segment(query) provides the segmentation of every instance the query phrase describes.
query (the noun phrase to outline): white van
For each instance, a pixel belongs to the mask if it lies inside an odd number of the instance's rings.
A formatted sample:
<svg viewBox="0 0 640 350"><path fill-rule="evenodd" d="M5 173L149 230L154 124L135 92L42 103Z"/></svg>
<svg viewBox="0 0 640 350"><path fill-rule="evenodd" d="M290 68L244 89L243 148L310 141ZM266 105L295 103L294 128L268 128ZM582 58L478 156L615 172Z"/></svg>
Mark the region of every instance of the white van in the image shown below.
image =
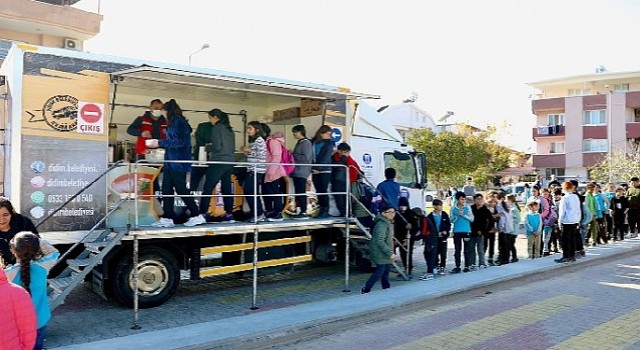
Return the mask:
<svg viewBox="0 0 640 350"><path fill-rule="evenodd" d="M528 185L532 188L534 184L535 183L522 182L518 182L520 183L511 184L504 186L501 188L507 195L511 194L515 194L516 196L516 200L521 203L523 203L527 200L525 193L525 184L530 184Z"/></svg>

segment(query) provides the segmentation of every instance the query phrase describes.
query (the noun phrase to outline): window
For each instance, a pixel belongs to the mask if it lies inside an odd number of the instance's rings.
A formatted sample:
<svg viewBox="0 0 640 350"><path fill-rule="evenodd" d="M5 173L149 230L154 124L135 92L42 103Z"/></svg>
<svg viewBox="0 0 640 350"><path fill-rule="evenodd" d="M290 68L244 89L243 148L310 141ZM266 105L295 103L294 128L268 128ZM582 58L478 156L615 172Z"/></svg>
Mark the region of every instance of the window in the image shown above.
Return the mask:
<svg viewBox="0 0 640 350"><path fill-rule="evenodd" d="M569 97L578 96L590 95L591 93L591 89L569 89L568 91L568 95Z"/></svg>
<svg viewBox="0 0 640 350"><path fill-rule="evenodd" d="M396 170L396 182L405 187L414 188L417 183L416 178L416 168L413 159L408 154L395 151L394 153L385 153L384 156L385 168L391 167Z"/></svg>
<svg viewBox="0 0 640 350"><path fill-rule="evenodd" d="M551 142L550 144L549 153L565 153L565 143L563 142Z"/></svg>
<svg viewBox="0 0 640 350"><path fill-rule="evenodd" d="M606 124L606 110L593 110L589 111L584 111L583 114L583 124L586 125L597 125Z"/></svg>
<svg viewBox="0 0 640 350"><path fill-rule="evenodd" d="M548 124L546 124L550 126L555 125L564 125L564 114L549 114L548 117Z"/></svg>
<svg viewBox="0 0 640 350"><path fill-rule="evenodd" d="M586 152L606 152L608 147L607 140L608 139L587 139L583 141L583 151Z"/></svg>
<svg viewBox="0 0 640 350"><path fill-rule="evenodd" d="M558 178L563 178L565 175L565 169L563 168L546 168L545 170L545 174L547 179L551 178L551 175L555 175L557 179Z"/></svg>
<svg viewBox="0 0 640 350"><path fill-rule="evenodd" d="M625 92L629 91L629 85L628 83L626 84L615 84L613 87L613 91L618 92Z"/></svg>

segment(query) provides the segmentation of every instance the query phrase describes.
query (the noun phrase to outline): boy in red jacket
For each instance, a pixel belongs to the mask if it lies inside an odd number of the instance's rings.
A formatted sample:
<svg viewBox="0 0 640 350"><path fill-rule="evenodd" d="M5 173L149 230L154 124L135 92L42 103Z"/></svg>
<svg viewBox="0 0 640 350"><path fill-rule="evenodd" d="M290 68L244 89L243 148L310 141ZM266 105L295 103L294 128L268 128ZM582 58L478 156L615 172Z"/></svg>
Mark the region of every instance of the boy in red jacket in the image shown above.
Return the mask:
<svg viewBox="0 0 640 350"><path fill-rule="evenodd" d="M342 143L338 145L337 150L332 156L332 164L337 164L346 165L348 168L348 179L345 167L339 166L332 166L331 183L335 201L341 217L346 215L345 204L346 206L346 194L334 194L337 192L346 192L347 188L347 183L351 184L357 180L359 176L359 166L355 160L350 155L351 147L346 143Z"/></svg>

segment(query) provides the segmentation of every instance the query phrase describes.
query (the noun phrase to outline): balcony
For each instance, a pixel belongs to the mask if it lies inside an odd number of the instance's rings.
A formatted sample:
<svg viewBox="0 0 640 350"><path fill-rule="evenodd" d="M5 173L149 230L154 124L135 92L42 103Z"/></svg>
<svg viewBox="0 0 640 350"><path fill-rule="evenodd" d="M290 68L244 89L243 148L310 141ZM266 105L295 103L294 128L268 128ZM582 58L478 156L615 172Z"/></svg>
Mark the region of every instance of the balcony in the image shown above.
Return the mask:
<svg viewBox="0 0 640 350"><path fill-rule="evenodd" d="M583 126L583 139L606 139L608 138L607 133L607 126L605 125L585 125L587 126Z"/></svg>
<svg viewBox="0 0 640 350"><path fill-rule="evenodd" d="M550 126L541 126L533 128L533 138L534 140L540 137L557 136L561 136L561 137L565 136L565 125L552 125Z"/></svg>
<svg viewBox="0 0 640 350"><path fill-rule="evenodd" d="M562 98L553 98L536 100L532 101L532 110L535 115L538 112L544 111L557 110L564 111L565 107L565 98L561 97Z"/></svg>
<svg viewBox="0 0 640 350"><path fill-rule="evenodd" d="M626 123L626 138L629 139L633 139L640 138L640 123L636 122L630 122Z"/></svg>
<svg viewBox="0 0 640 350"><path fill-rule="evenodd" d="M533 166L536 168L548 168L546 167L555 168L565 168L566 160L566 154L534 154L533 157Z"/></svg>
<svg viewBox="0 0 640 350"><path fill-rule="evenodd" d="M100 26L102 19L102 15L81 10L73 7L67 6L53 5L54 1L47 2L26 0L2 0L0 3L0 25L1 29L11 32L20 33L29 33L37 35L45 35L65 38L65 37L82 40L86 40L92 38L100 32ZM64 2L57 1L56 3L74 3L71 0Z"/></svg>

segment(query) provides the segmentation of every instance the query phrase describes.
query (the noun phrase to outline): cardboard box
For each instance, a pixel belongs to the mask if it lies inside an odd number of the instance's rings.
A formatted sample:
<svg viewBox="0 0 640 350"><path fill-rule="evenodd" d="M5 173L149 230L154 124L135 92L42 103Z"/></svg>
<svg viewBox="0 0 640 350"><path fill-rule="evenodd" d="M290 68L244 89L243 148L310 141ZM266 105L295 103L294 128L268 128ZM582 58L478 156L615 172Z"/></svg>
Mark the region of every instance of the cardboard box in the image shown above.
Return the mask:
<svg viewBox="0 0 640 350"><path fill-rule="evenodd" d="M292 107L287 109L277 110L273 111L273 121L277 121L295 118L298 118L300 115L300 107Z"/></svg>
<svg viewBox="0 0 640 350"><path fill-rule="evenodd" d="M324 101L320 100L302 99L301 104L300 117L305 117L321 115L323 114L324 106Z"/></svg>

